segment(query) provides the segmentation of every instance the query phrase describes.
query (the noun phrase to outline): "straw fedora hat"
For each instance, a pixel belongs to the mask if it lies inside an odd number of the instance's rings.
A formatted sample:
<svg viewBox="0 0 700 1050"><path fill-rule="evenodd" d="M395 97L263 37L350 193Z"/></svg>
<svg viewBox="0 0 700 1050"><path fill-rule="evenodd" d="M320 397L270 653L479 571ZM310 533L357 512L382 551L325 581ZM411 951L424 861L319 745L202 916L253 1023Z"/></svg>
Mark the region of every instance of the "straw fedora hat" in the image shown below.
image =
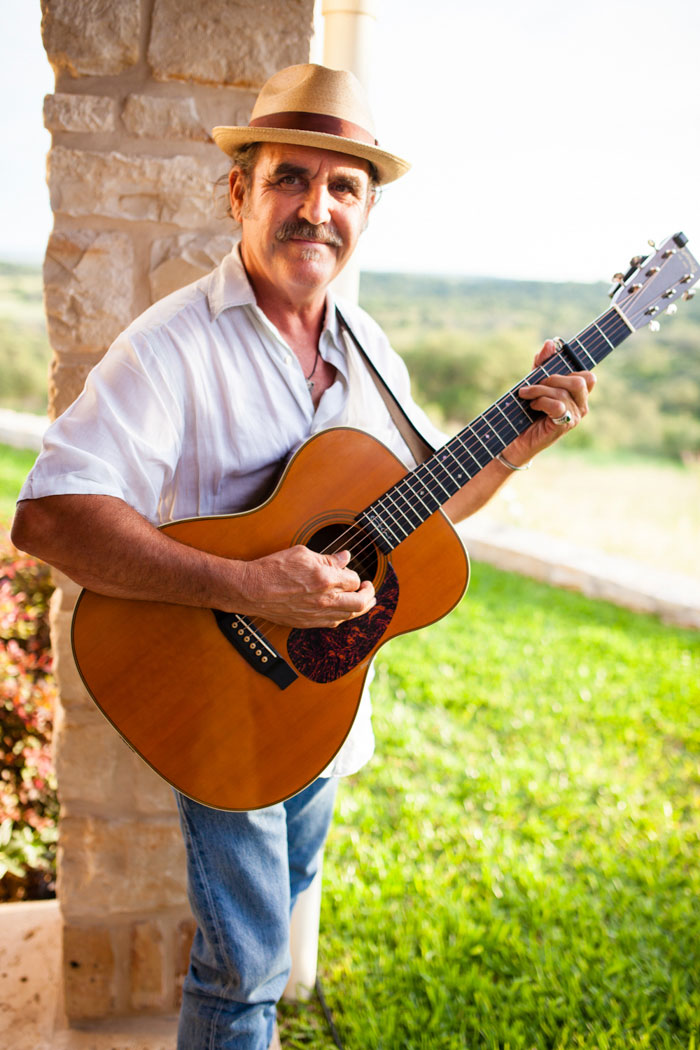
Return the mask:
<svg viewBox="0 0 700 1050"><path fill-rule="evenodd" d="M240 146L255 142L272 142L308 146L335 151L364 159L375 165L382 184L394 181L410 169L409 163L378 147L373 128L373 121L364 89L352 73L313 64L303 64L285 68L273 75L262 88L254 106L249 126L217 126L212 131L214 142L230 156Z"/></svg>

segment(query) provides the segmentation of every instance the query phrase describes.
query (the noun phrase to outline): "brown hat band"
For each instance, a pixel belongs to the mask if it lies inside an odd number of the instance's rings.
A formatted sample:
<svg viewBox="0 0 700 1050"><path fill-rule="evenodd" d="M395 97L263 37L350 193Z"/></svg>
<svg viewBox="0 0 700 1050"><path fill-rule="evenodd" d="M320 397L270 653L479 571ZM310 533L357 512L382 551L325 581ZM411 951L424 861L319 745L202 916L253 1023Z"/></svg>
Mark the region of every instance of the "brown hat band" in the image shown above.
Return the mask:
<svg viewBox="0 0 700 1050"><path fill-rule="evenodd" d="M286 111L259 117L251 120L248 126L308 131L329 134L366 143L377 147L378 142L367 130L360 126L346 120L328 115L299 111Z"/></svg>

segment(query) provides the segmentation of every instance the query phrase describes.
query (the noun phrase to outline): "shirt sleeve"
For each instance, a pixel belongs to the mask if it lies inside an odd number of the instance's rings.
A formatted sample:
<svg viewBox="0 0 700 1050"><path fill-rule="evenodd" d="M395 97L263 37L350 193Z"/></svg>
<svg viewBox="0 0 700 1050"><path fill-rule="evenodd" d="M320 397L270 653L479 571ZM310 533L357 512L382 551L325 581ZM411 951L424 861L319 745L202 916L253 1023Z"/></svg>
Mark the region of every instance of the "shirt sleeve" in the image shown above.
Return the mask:
<svg viewBox="0 0 700 1050"><path fill-rule="evenodd" d="M182 402L145 336L122 334L102 360L89 374L82 394L46 431L42 450L20 493L19 500L62 494L97 494L117 497L127 502L151 521L158 522L161 495L172 480L180 452L182 425Z"/></svg>

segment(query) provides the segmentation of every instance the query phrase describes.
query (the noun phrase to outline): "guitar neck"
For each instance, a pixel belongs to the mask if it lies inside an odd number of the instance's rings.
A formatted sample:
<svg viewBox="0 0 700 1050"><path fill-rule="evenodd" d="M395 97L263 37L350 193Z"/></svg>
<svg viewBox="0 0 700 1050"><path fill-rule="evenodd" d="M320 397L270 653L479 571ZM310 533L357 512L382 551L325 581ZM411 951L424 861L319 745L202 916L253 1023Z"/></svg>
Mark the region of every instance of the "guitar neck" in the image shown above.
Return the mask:
<svg viewBox="0 0 700 1050"><path fill-rule="evenodd" d="M618 309L612 307L570 341L542 365L531 372L429 458L408 474L362 512L357 521L371 536L383 553L388 554L444 504L534 422L538 415L517 393L521 386L539 384L552 375L592 369L635 330Z"/></svg>

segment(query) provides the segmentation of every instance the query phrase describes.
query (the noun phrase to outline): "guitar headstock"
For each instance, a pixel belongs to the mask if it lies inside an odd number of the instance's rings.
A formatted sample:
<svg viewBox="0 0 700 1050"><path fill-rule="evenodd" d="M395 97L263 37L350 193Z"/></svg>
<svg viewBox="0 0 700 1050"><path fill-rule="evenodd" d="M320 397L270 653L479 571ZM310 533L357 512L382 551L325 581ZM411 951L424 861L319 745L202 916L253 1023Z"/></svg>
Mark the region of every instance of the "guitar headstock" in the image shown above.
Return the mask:
<svg viewBox="0 0 700 1050"><path fill-rule="evenodd" d="M688 239L682 232L669 237L658 247L650 242L654 252L647 256L637 256L632 259L627 273L614 275L615 283L609 293L614 303L635 330L649 324L655 331L659 327L656 318L665 310L672 314L678 307L669 308L680 297L691 299L695 293L694 286L700 277L700 266L686 246Z"/></svg>

